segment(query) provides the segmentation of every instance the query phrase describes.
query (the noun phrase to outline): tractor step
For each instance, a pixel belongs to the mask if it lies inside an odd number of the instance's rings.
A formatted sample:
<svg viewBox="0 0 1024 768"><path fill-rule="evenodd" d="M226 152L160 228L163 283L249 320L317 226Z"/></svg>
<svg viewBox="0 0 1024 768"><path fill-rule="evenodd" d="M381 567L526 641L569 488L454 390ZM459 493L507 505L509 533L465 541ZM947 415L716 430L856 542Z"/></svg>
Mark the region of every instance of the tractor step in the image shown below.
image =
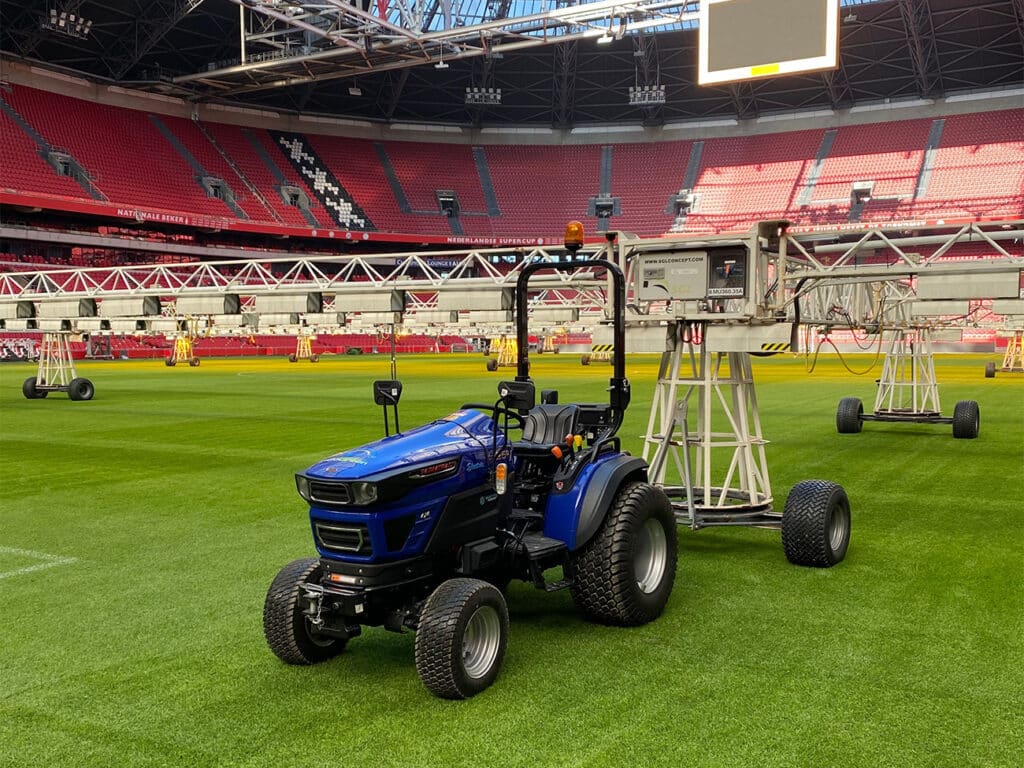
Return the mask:
<svg viewBox="0 0 1024 768"><path fill-rule="evenodd" d="M549 592L554 592L569 587L572 583L571 579L560 579L562 580L544 584L544 591Z"/></svg>
<svg viewBox="0 0 1024 768"><path fill-rule="evenodd" d="M564 541L547 537L539 533L529 533L522 537L521 542L526 551L529 562L530 575L535 587L546 592L552 592L568 587L571 583L571 578L564 578L558 581L548 583L543 576L545 569L556 567L560 565L565 569L569 568L567 561L568 550Z"/></svg>
<svg viewBox="0 0 1024 768"><path fill-rule="evenodd" d="M528 556L531 560L537 560L544 559L552 555L566 550L566 544L561 540L550 538L538 533L527 533L522 539L522 544L525 548Z"/></svg>

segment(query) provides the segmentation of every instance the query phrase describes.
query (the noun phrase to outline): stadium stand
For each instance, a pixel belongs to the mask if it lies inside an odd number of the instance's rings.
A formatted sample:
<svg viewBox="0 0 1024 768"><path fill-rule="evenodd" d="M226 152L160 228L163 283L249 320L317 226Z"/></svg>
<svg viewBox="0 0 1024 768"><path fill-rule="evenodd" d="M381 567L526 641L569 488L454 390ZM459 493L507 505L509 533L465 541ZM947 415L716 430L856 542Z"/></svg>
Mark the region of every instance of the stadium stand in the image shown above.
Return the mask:
<svg viewBox="0 0 1024 768"><path fill-rule="evenodd" d="M831 224L929 217L991 218L1024 216L1024 109L764 134L642 144L485 145L384 141L311 134L276 134L263 129L192 121L90 102L14 84L0 94L0 161L3 171L0 187L18 192L59 196L52 207L61 209L60 199L96 199L97 191L112 204L175 210L284 227L342 227L337 221L380 232L430 236L464 234L480 236L558 237L566 219L578 218L598 230L594 204L602 197L617 207L602 226L650 236L668 231L703 232L746 228L753 220L784 217L798 224ZM40 141L73 157L91 179L95 190L58 174L41 156ZM436 198L439 189L456 192L461 209L458 217L445 217ZM284 182L298 188L312 203L307 211L285 203L280 189ZM324 168L309 169L306 156L289 157L281 138L300 141ZM209 194L200 181L203 174L222 180L232 193L225 201ZM851 206L851 186L860 180L874 182L869 201ZM694 195L693 207L680 213L672 201L684 191ZM320 189L326 179L335 178L349 198Z"/></svg>
<svg viewBox="0 0 1024 768"><path fill-rule="evenodd" d="M937 150L927 194L912 206L913 213L918 216L1017 217L1024 215L1024 109L977 114L963 115L946 119L943 139Z"/></svg>
<svg viewBox="0 0 1024 768"><path fill-rule="evenodd" d="M913 199L932 120L914 120L885 125L875 125L840 128L836 133L833 145L821 168L821 173L808 205L812 210L831 205L845 209L849 209L852 183L872 180L875 184L870 202L876 203L880 200L908 200Z"/></svg>
<svg viewBox="0 0 1024 768"><path fill-rule="evenodd" d="M597 145L540 146L530 147L493 145L484 147L501 214L493 223L494 230L505 233L529 235L561 233L567 219L588 220L588 200L599 193L601 150Z"/></svg>
<svg viewBox="0 0 1024 768"><path fill-rule="evenodd" d="M6 110L0 109L0 158L3 168L0 186L27 192L33 192L70 197L79 197L82 193L82 188L69 177L57 175L41 154L42 150L12 117Z"/></svg>
<svg viewBox="0 0 1024 768"><path fill-rule="evenodd" d="M234 213L221 200L208 196L196 179L193 169L166 139L148 115L138 111L108 106L33 89L14 86L1 97L25 118L50 146L66 151L87 171L93 182L109 200L129 204L231 217ZM45 178L57 177L52 170ZM80 189L79 197L87 197Z"/></svg>

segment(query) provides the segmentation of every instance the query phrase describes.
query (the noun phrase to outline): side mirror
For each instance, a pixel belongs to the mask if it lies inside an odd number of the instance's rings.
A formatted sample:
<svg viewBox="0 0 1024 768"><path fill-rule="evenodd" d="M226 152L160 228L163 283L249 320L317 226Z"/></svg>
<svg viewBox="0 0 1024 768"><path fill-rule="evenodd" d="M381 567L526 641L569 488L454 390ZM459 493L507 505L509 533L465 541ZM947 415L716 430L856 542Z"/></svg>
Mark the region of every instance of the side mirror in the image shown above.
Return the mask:
<svg viewBox="0 0 1024 768"><path fill-rule="evenodd" d="M402 383L397 380L378 380L373 382L373 394L375 404L382 406L384 423L385 436L390 436L390 429L388 413L388 407L392 407L396 433L400 433L398 406L402 391Z"/></svg>
<svg viewBox="0 0 1024 768"><path fill-rule="evenodd" d="M373 382L373 395L375 404L380 406L397 405L400 399L402 391L402 382L395 380L378 380Z"/></svg>
<svg viewBox="0 0 1024 768"><path fill-rule="evenodd" d="M530 381L504 381L498 384L498 396L505 402L505 406L511 410L528 411L536 405L536 394L535 385Z"/></svg>

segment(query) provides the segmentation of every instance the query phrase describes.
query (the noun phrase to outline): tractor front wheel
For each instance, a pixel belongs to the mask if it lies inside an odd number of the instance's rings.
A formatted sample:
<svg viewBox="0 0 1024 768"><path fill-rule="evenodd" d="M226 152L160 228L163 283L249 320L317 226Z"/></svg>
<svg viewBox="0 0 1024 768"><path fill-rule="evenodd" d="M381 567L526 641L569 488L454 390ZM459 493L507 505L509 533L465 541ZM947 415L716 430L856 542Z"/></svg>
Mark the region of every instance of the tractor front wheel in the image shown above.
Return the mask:
<svg viewBox="0 0 1024 768"><path fill-rule="evenodd" d="M265 600L263 615L264 634L269 647L283 662L295 665L309 665L324 661L342 653L348 639L318 634L302 607L303 584L318 582L322 573L319 558L305 558L293 561L281 569L269 588Z"/></svg>
<svg viewBox="0 0 1024 768"><path fill-rule="evenodd" d="M662 490L648 483L632 482L621 488L604 522L592 540L574 555L571 592L575 603L591 618L603 623L630 626L645 624L661 615L673 588L678 554L678 534L671 503Z"/></svg>
<svg viewBox="0 0 1024 768"><path fill-rule="evenodd" d="M838 484L822 480L809 480L797 483L786 498L781 523L782 544L787 558L793 564L812 567L831 567L844 559L849 544L850 532L850 504L845 490Z"/></svg>
<svg viewBox="0 0 1024 768"><path fill-rule="evenodd" d="M441 583L425 601L420 613L415 641L415 660L417 671L424 685L436 696L448 699L466 699L491 686L499 673L507 643L509 620L505 599L496 587L482 580L466 578L454 578Z"/></svg>

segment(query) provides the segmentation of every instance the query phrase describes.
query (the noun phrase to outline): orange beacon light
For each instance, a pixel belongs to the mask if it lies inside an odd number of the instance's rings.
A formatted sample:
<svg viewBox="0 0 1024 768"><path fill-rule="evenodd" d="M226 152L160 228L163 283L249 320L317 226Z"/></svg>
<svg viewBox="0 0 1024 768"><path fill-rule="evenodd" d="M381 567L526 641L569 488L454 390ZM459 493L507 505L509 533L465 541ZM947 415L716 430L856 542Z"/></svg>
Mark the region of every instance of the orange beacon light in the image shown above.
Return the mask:
<svg viewBox="0 0 1024 768"><path fill-rule="evenodd" d="M583 225L580 221L574 220L567 223L564 236L564 247L574 255L584 244L584 230Z"/></svg>

